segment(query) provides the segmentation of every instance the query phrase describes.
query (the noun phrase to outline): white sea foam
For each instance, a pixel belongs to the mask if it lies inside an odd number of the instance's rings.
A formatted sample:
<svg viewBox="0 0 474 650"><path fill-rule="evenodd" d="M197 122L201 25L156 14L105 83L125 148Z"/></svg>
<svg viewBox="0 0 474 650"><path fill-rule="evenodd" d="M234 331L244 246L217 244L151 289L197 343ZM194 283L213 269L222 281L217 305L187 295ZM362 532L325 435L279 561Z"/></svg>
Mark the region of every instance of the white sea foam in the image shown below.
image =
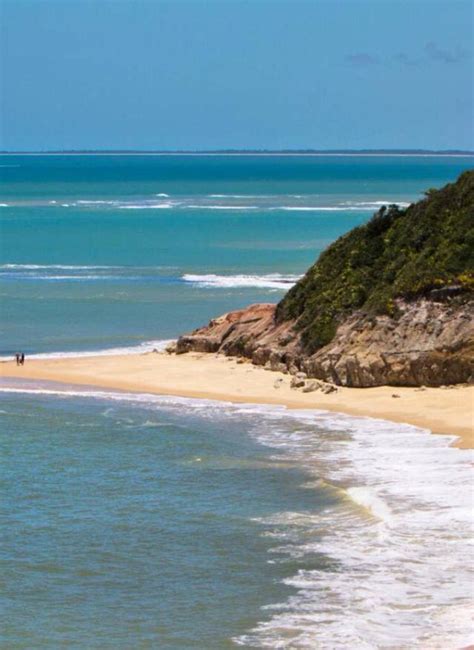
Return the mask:
<svg viewBox="0 0 474 650"><path fill-rule="evenodd" d="M414 427L381 421L324 414L299 414L300 428L289 430L278 425L256 433L262 443L280 447L285 460L299 460L314 477L322 477L347 494L346 501L312 514L285 512L258 520L266 534L283 543L273 549L276 557L310 559L316 555L327 558L326 569L302 569L284 582L297 591L287 601L266 607L272 618L262 622L249 634L239 638L235 642L253 647L342 649L349 648L456 648L471 643L474 629L468 607L472 594L472 566L468 561L473 519L471 489L473 452L448 447L454 436L436 436ZM455 605L460 615L450 618L445 615ZM316 427L310 427L311 416Z"/></svg>
<svg viewBox="0 0 474 650"><path fill-rule="evenodd" d="M367 509L373 516L390 525L392 518L392 514L386 503L379 497L373 489L365 487L353 487L347 489L348 496L356 503Z"/></svg>
<svg viewBox="0 0 474 650"><path fill-rule="evenodd" d="M198 204L195 203L191 204L186 204L185 207L189 209L196 209L219 210L253 210L262 209L262 207L253 205L218 205Z"/></svg>
<svg viewBox="0 0 474 650"><path fill-rule="evenodd" d="M169 344L173 343L174 339L162 339L158 340L151 340L142 342L136 345L120 347L100 349L96 350L72 351L56 351L32 354L28 354L28 359L50 359L73 358L105 356L130 355L143 354L153 352L163 352ZM12 355L8 356L0 356L0 361L11 360Z"/></svg>
<svg viewBox="0 0 474 650"><path fill-rule="evenodd" d="M356 202L348 201L340 204L323 206L319 205L284 205L268 208L272 210L295 211L335 212L356 211L363 212L377 210L384 205L396 204L400 207L407 207L411 204L404 202L385 201L363 202Z"/></svg>
<svg viewBox="0 0 474 650"><path fill-rule="evenodd" d="M0 278L4 278L29 281L63 281L67 282L121 280L137 280L145 274L151 274L158 283L160 280L160 272L167 271L177 271L176 267L158 266L129 267L124 266L85 265L49 264L51 265L9 263L0 265ZM237 288L248 287L276 289L289 289L301 276L280 274L276 273L263 275L249 274L226 275L210 274L191 274L187 273L181 276L175 275L171 280L205 288ZM168 276L165 281L171 281ZM70 271L70 273L63 273L63 271Z"/></svg>
<svg viewBox="0 0 474 650"><path fill-rule="evenodd" d="M349 200L327 205L321 204L321 197L315 194L301 195L211 194L203 196L196 195L184 196L171 200L167 193L157 193L149 197L130 199L79 199L61 203L56 200L42 201L27 203L30 207L36 205L41 206L45 204L58 207L70 207L107 209L141 210L172 209L187 210L191 209L233 211L259 210L263 212L272 211L333 212L355 211L368 212L377 210L383 205L396 204L402 207L410 206L409 202L389 199L385 200L381 199L363 201ZM13 203L0 204L4 207L23 207L24 203Z"/></svg>
<svg viewBox="0 0 474 650"><path fill-rule="evenodd" d="M139 210L148 209L169 209L174 207L178 204L171 202L163 202L161 203L145 203L125 204L119 205L119 209Z"/></svg>
<svg viewBox="0 0 474 650"><path fill-rule="evenodd" d="M85 270L114 269L125 267L96 265L72 265L52 264L48 265L38 264L28 264L8 263L0 265L0 269L25 270L47 270L51 269L74 270L80 271Z"/></svg>
<svg viewBox="0 0 474 650"><path fill-rule="evenodd" d="M75 271L79 272L93 270L123 270L128 271L132 270L139 271L145 271L170 270L175 269L178 267L163 265L139 266L103 265L77 265L55 264L32 264L10 263L0 264L0 270L15 270L19 271L40 270L54 270L58 269Z"/></svg>
<svg viewBox="0 0 474 650"><path fill-rule="evenodd" d="M386 200L366 201L357 202L351 201L343 202L343 205L354 206L354 207L361 206L368 208L378 208L382 206L394 205L398 205L400 207L408 207L411 203L397 200L390 200Z"/></svg>
<svg viewBox="0 0 474 650"><path fill-rule="evenodd" d="M254 195L242 194L209 194L208 197L211 198L220 198L231 199L235 198L252 199L272 198L271 195L258 195L252 194Z"/></svg>
<svg viewBox="0 0 474 650"><path fill-rule="evenodd" d="M76 204L81 205L115 205L120 202L116 200L77 200Z"/></svg>
<svg viewBox="0 0 474 650"><path fill-rule="evenodd" d="M81 281L112 280L116 280L116 276L98 275L91 274L73 275L67 275L37 274L23 277L23 279L37 280L54 281L72 281L76 282Z"/></svg>
<svg viewBox="0 0 474 650"><path fill-rule="evenodd" d="M110 275L111 272L121 269L123 267L117 267L86 265L63 265L59 264L55 265L27 264L4 264L0 266L0 277L17 280L36 281L84 281L113 280L124 276ZM109 274L101 273L108 270ZM70 273L65 273L62 271L70 271Z"/></svg>
<svg viewBox="0 0 474 650"><path fill-rule="evenodd" d="M292 211L303 211L326 212L332 212L345 211L351 208L346 207L330 206L293 206L283 205L270 208L271 210Z"/></svg>
<svg viewBox="0 0 474 650"><path fill-rule="evenodd" d="M176 267L156 266L145 266L141 267L125 266L87 265L52 264L48 265L38 264L26 264L11 263L0 265L0 279L31 282L41 281L50 282L82 282L125 281L137 280L146 276L159 282L163 271L174 271ZM180 278L176 278L177 283Z"/></svg>
<svg viewBox="0 0 474 650"><path fill-rule="evenodd" d="M259 275L229 275L205 274L201 275L195 274L184 274L183 281L202 287L229 288L250 287L263 288L282 289L287 290L297 282L300 276L275 274Z"/></svg>

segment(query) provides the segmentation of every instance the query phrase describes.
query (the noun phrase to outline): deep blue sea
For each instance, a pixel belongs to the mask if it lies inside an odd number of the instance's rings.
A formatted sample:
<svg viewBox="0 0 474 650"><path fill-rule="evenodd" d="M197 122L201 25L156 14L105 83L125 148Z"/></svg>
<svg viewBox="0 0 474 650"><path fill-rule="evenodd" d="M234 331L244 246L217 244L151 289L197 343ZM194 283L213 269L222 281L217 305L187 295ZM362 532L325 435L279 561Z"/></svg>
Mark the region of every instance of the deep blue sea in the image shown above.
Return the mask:
<svg viewBox="0 0 474 650"><path fill-rule="evenodd" d="M469 468L473 455L449 446L452 436L433 436L411 426L326 413L119 393L43 383L3 381L0 388L1 456L0 551L2 648L218 649L233 648L456 648L467 644L472 627L466 612L473 582L467 547L472 529ZM15 351L48 356L147 351L225 311L254 302L277 301L334 238L367 221L382 204L410 204L431 187L440 187L473 166L473 158L448 157L166 156L4 156L0 156L0 357L10 357Z"/></svg>

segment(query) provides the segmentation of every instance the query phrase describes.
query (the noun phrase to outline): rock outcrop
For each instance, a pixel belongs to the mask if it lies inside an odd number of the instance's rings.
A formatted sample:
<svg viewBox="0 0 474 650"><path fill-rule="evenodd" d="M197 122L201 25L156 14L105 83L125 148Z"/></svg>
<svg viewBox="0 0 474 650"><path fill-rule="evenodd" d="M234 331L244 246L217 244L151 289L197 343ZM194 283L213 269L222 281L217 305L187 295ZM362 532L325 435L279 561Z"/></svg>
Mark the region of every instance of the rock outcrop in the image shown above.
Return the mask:
<svg viewBox="0 0 474 650"><path fill-rule="evenodd" d="M177 354L190 351L211 352L251 359L254 364L296 375L302 371L309 377L340 385L356 387L366 387L382 385L429 386L470 382L474 379L474 304L471 300L461 304L447 299L442 302L424 298L413 302L397 300L397 319L386 315L371 316L357 311L340 324L332 341L310 356L305 352L294 320L277 324L274 317L276 305L270 304L256 304L242 310L231 312L211 321L208 325L178 339Z"/></svg>
<svg viewBox="0 0 474 650"><path fill-rule="evenodd" d="M226 314L178 340L177 353L195 350L247 357L255 364L293 374L304 372L310 378L341 385L364 387L381 385L434 386L472 381L474 377L474 170L462 174L457 181L438 190L429 190L424 199L403 210L396 206L382 207L368 223L352 230L331 244L277 305L259 304Z"/></svg>

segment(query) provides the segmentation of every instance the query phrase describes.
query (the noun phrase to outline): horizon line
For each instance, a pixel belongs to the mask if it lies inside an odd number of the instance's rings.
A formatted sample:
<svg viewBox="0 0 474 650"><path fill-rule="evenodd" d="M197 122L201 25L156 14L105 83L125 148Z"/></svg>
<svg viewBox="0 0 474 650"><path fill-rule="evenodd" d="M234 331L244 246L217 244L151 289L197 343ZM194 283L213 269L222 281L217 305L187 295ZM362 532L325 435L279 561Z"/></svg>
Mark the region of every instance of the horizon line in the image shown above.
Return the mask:
<svg viewBox="0 0 474 650"><path fill-rule="evenodd" d="M387 155L397 156L418 155L432 156L436 155L445 156L474 156L474 150L452 149L373 149L369 148L363 149L241 149L229 148L229 149L164 150L140 149L62 149L40 150L0 150L0 155L159 155L163 156L184 155L204 156L209 155L258 155L262 156L279 155L320 156L342 155L351 156L364 155L368 156Z"/></svg>

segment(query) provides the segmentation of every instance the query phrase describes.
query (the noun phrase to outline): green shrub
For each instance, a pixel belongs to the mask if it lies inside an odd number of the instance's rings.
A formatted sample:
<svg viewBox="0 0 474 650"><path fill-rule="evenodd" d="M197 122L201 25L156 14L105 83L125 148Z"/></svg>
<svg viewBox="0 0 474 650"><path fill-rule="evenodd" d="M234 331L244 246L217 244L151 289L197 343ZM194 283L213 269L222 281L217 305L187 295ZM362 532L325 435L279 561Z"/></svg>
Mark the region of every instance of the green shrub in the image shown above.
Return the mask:
<svg viewBox="0 0 474 650"><path fill-rule="evenodd" d="M357 308L369 314L385 313L396 317L396 297L411 299L426 294L433 289L456 284L468 293L474 291L474 170L463 173L456 182L437 190L429 189L422 200L403 210L396 206L382 207L366 225L354 229L329 246L305 275L285 296L277 306L276 317L278 322L297 318L297 328L301 331L303 343L310 353L327 344L333 338L339 321Z"/></svg>

